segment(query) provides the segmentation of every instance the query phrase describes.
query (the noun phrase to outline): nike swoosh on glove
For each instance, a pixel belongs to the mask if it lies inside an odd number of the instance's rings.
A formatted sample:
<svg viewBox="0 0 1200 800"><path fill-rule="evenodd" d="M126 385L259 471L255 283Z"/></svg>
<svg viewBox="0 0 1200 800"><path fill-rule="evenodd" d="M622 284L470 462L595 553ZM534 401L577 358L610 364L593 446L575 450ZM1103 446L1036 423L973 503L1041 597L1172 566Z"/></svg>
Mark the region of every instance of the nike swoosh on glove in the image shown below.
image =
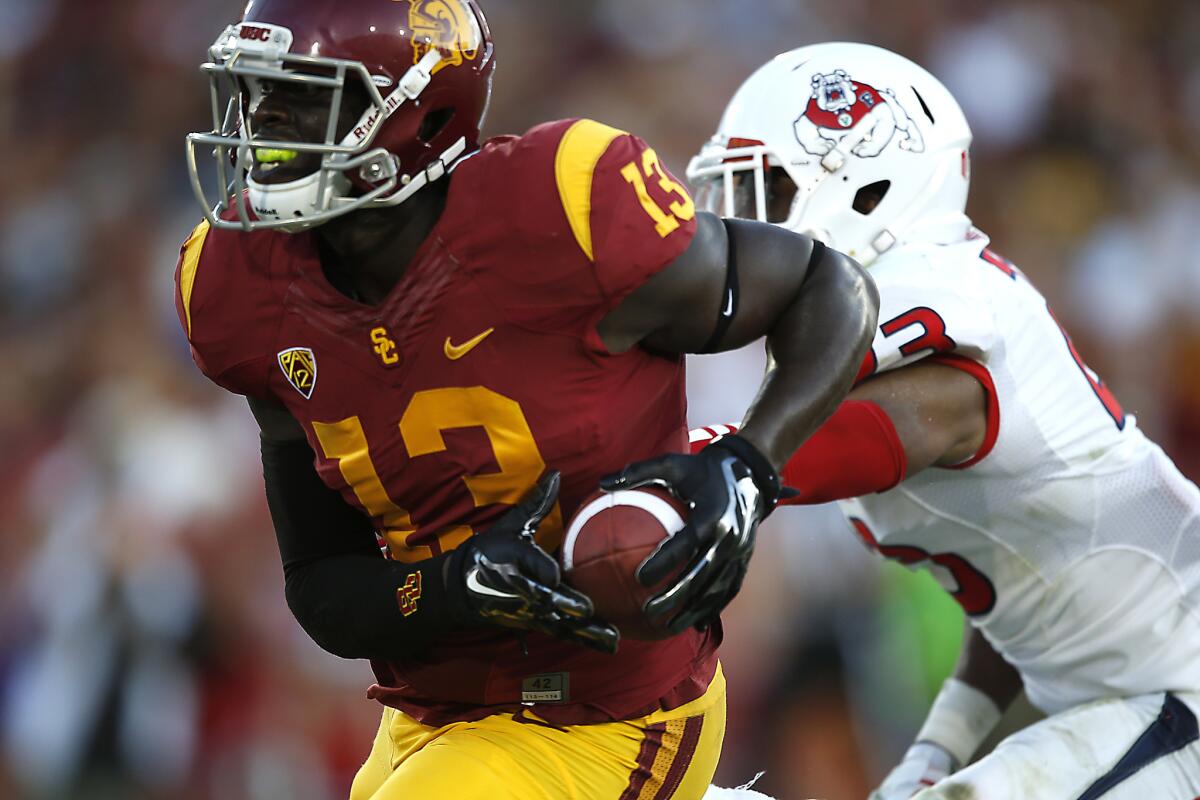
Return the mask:
<svg viewBox="0 0 1200 800"><path fill-rule="evenodd" d="M536 543L534 534L538 526L554 507L560 484L560 473L552 469L521 502L503 515L486 530L470 539L457 549L446 565L447 585L452 597L455 615L466 624L485 624L541 633L610 653L616 652L620 635L614 626L594 618L592 603L588 597L563 583L557 561Z"/></svg>

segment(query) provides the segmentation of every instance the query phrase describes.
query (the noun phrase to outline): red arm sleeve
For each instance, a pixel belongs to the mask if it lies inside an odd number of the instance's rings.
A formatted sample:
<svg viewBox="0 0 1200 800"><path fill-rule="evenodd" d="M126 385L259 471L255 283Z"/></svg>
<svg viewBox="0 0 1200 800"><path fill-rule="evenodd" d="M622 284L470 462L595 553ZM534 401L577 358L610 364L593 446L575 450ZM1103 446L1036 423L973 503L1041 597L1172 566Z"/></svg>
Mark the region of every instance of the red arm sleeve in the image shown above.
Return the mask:
<svg viewBox="0 0 1200 800"><path fill-rule="evenodd" d="M781 504L816 504L884 491L893 487L905 478L907 464L904 449L892 421L880 406L869 401L847 400L842 403L835 412L796 452L780 472L783 486L797 490L796 496L780 500ZM737 431L733 425L692 430L690 435L692 451L697 451L718 437L712 434Z"/></svg>

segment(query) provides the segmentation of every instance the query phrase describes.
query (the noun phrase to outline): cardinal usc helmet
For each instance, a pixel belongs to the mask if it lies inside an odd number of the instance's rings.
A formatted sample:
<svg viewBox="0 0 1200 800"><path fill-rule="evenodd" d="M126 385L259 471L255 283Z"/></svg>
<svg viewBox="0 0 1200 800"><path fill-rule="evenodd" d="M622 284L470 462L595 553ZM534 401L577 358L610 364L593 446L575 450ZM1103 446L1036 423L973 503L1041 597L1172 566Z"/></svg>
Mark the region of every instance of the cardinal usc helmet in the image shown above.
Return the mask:
<svg viewBox="0 0 1200 800"><path fill-rule="evenodd" d="M302 230L358 209L397 205L445 173L456 160L475 147L489 100L494 67L493 46L486 21L475 0L250 0L241 21L225 28L209 51L209 60L200 67L210 78L214 130L187 136L188 165L193 188L211 225L224 228ZM254 130L252 110L267 94L283 86L329 103L324 135L300 142L281 135L268 123ZM204 187L197 152L212 149L219 187L215 204ZM230 208L235 209L235 221L220 218Z"/></svg>
<svg viewBox="0 0 1200 800"><path fill-rule="evenodd" d="M825 43L796 49L773 58L743 83L726 108L715 135L689 164L687 175L697 189L697 203L718 214L762 220L806 233L868 265L897 242L920 241L945 243L962 240L971 226L965 212L969 180L970 129L960 108L945 86L920 66L890 51L862 43Z"/></svg>

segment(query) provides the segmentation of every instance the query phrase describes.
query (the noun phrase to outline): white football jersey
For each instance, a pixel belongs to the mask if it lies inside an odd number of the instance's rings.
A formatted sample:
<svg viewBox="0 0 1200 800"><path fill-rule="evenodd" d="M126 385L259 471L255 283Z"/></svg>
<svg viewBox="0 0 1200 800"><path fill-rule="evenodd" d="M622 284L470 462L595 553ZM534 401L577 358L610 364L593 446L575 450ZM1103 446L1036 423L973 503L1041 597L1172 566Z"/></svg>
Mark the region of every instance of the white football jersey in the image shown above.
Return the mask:
<svg viewBox="0 0 1200 800"><path fill-rule="evenodd" d="M929 468L883 493L843 502L843 508L864 540L885 556L926 568L955 596L992 645L1021 672L1030 701L1048 714L1098 698L1200 688L1200 492L1140 430L1080 357L1039 293L1018 270L986 249L982 236L956 245L907 245L886 253L870 269L881 295L880 325L873 343L874 371L886 371L926 358L955 360L982 380L990 394L988 437L979 454L956 468Z"/></svg>

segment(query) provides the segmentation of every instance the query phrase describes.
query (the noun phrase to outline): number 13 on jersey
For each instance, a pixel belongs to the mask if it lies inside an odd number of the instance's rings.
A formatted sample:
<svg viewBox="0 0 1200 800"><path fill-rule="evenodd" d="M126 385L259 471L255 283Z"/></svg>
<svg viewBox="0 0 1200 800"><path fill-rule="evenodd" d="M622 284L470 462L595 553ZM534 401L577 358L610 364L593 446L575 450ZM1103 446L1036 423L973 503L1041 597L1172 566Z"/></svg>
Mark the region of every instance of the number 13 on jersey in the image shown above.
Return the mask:
<svg viewBox="0 0 1200 800"><path fill-rule="evenodd" d="M519 403L483 386L423 390L415 393L398 422L400 436L410 460L447 451L448 445L443 435L448 430L478 427L485 433L498 471L459 476L477 507L497 504L514 505L544 472L546 466ZM444 528L422 542L412 541L421 524L390 498L376 468L360 418L355 416L334 422L313 422L313 430L325 458L337 462L340 472L360 504L379 523L393 559L406 562L420 561L455 548L476 533L470 525L462 524ZM538 543L552 551L562 539L562 514L557 504L537 532Z"/></svg>
<svg viewBox="0 0 1200 800"><path fill-rule="evenodd" d="M655 229L662 238L679 228L681 222L691 220L695 215L694 203L685 189L668 175L662 167L655 151L648 148L642 154L640 165L638 160L630 161L621 170L621 175L632 185L641 205L655 225ZM646 179L657 179L658 186L666 193L674 195L679 199L671 201L665 210L651 197L647 188Z"/></svg>

